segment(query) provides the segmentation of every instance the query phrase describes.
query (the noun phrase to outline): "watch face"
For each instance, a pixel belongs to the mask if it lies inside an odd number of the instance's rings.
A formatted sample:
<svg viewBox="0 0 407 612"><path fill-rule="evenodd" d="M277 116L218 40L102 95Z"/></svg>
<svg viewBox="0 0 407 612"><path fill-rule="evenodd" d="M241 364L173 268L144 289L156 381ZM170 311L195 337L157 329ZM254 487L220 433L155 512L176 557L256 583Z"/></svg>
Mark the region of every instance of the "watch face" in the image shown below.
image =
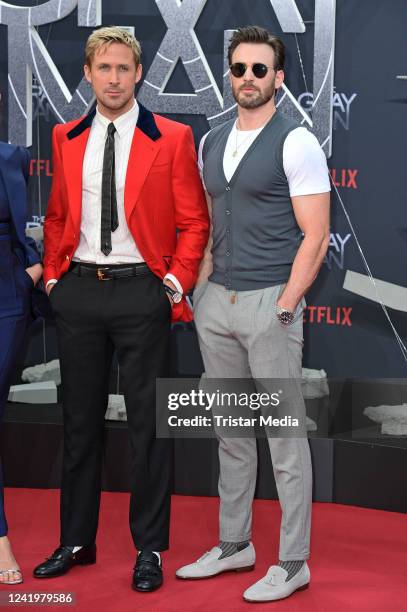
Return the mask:
<svg viewBox="0 0 407 612"><path fill-rule="evenodd" d="M277 312L277 316L281 323L285 325L288 325L292 323L294 319L294 315L290 311L282 310L281 312Z"/></svg>
<svg viewBox="0 0 407 612"><path fill-rule="evenodd" d="M173 303L178 304L182 299L182 293L173 289L167 285L165 284L164 283L164 288L166 292L171 298L173 302Z"/></svg>

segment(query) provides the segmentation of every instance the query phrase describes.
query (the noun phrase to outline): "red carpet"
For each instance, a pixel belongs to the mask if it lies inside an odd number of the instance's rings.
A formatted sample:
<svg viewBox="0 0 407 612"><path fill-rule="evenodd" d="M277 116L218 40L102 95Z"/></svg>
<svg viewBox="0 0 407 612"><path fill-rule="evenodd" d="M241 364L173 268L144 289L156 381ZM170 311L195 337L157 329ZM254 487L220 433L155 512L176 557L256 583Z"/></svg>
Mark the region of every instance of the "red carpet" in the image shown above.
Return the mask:
<svg viewBox="0 0 407 612"><path fill-rule="evenodd" d="M140 594L130 590L131 570L135 557L128 526L128 494L108 493L103 494L98 539L98 562L95 566L74 568L69 574L58 579L39 581L31 577L32 568L53 551L58 542L59 492L54 490L7 489L6 496L11 538L25 578L24 584L17 587L0 586L1 590L48 592L74 591L76 595L76 605L67 609L101 612L136 610L159 612L184 610L188 612L196 611L217 612L270 608L285 612L381 612L385 609L395 612L407 611L407 522L406 515L333 504L314 504L311 569L312 581L309 589L280 602L254 605L244 602L241 597L244 589L263 575L276 558L280 512L277 501L256 500L254 507L254 542L257 553L256 571L240 574L225 574L214 579L188 582L174 579L175 568L195 559L217 543L217 525L218 499L174 496L172 508L171 550L164 554L165 584L158 593ZM18 609L34 609L25 606Z"/></svg>

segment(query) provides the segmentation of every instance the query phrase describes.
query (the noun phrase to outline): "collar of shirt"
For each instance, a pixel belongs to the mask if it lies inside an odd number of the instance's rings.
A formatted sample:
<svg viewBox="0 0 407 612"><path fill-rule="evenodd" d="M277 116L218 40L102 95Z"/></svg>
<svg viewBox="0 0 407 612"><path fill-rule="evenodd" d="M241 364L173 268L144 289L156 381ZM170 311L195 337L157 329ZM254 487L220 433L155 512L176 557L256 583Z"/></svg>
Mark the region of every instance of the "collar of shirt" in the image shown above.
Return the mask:
<svg viewBox="0 0 407 612"><path fill-rule="evenodd" d="M123 114L113 121L118 135L121 139L130 129L134 130L135 126L136 126L139 114L139 107L137 102L134 98L134 105L130 110ZM108 126L112 121L100 113L98 107L96 107L95 121L98 126L103 128L104 131L106 131Z"/></svg>

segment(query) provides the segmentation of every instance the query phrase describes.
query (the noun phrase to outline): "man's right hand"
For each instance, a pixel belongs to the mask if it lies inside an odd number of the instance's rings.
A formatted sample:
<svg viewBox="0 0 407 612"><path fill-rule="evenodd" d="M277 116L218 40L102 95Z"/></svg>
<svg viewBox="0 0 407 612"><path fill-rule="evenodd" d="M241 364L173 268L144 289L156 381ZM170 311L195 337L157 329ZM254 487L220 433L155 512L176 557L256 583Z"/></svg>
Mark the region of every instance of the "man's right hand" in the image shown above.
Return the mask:
<svg viewBox="0 0 407 612"><path fill-rule="evenodd" d="M53 288L55 287L56 283L57 282L50 282L46 287L46 292L48 296L49 296Z"/></svg>

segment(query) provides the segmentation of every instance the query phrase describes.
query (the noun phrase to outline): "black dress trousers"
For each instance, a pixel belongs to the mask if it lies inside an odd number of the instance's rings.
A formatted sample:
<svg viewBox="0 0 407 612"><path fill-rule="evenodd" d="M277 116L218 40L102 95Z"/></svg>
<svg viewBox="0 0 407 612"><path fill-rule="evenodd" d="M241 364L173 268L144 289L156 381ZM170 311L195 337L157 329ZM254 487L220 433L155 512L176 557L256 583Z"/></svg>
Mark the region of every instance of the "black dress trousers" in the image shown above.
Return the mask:
<svg viewBox="0 0 407 612"><path fill-rule="evenodd" d="M113 352L116 348L120 369L120 382L124 394L132 449L130 517L130 527L136 548L159 551L168 549L171 475L171 441L155 438L155 392L156 378L168 376L171 307L161 280L151 273L141 276L102 281L96 278L79 276L73 269L60 279L51 292L50 297L56 319L62 380L64 433L63 469L61 487L61 544L73 546L89 544L95 540L98 522L101 485L101 473L105 418L108 399L108 384Z"/></svg>

